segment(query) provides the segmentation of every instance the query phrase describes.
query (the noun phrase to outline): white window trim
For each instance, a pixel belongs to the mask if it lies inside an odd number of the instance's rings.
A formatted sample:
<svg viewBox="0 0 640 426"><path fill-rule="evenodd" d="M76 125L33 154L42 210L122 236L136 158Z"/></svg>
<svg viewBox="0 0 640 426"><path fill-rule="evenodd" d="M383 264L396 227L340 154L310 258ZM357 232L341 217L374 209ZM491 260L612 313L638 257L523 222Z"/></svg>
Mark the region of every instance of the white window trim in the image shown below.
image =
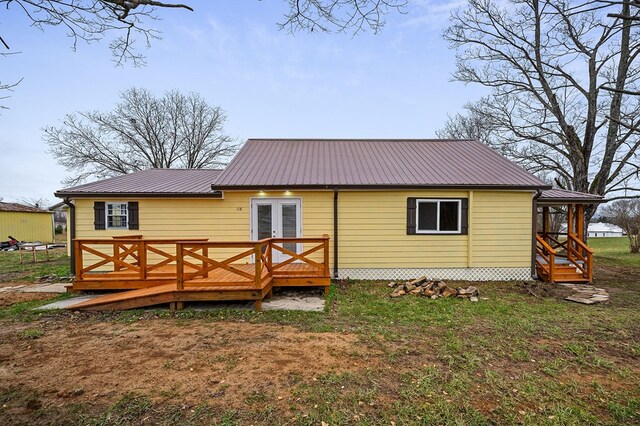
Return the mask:
<svg viewBox="0 0 640 426"><path fill-rule="evenodd" d="M416 229L416 234L462 234L462 199L435 199L426 198L422 199L416 199L415 225ZM439 231L440 223L440 202L456 202L458 206L458 217L457 230L453 231ZM421 203L434 203L437 205L436 212L436 222L437 230L419 230L419 211Z"/></svg>
<svg viewBox="0 0 640 426"><path fill-rule="evenodd" d="M125 230L129 229L129 216L128 201L112 201L110 202L105 202L105 229L121 230ZM109 205L115 205L117 204L122 204L126 205L126 218L124 227L109 226Z"/></svg>

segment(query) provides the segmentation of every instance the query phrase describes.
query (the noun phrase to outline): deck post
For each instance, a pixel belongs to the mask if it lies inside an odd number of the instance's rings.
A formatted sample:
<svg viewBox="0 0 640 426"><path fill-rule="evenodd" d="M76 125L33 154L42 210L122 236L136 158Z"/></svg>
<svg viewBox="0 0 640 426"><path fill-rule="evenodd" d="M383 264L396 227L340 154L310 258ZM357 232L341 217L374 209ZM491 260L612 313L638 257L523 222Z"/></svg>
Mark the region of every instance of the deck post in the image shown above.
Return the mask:
<svg viewBox="0 0 640 426"><path fill-rule="evenodd" d="M576 231L577 237L580 241L585 242L584 239L584 206L581 204L576 206ZM580 247L579 253L583 256L583 251Z"/></svg>
<svg viewBox="0 0 640 426"><path fill-rule="evenodd" d="M324 239L323 243L324 255L324 276L329 278L330 274L329 261L329 235L327 234L323 234L323 239Z"/></svg>
<svg viewBox="0 0 640 426"><path fill-rule="evenodd" d="M203 278L205 278L209 276L209 271L206 270L208 263L203 260L202 263L202 267L205 271L203 274ZM202 256L208 258L208 247L205 245L203 245L202 248Z"/></svg>
<svg viewBox="0 0 640 426"><path fill-rule="evenodd" d="M140 272L140 276L141 280L147 280L147 245L146 241L140 241L138 244L138 253Z"/></svg>
<svg viewBox="0 0 640 426"><path fill-rule="evenodd" d="M256 288L260 288L262 271L261 263L261 259L262 251L261 253L262 243L257 243L254 247L255 269L255 277L254 284Z"/></svg>
<svg viewBox="0 0 640 426"><path fill-rule="evenodd" d="M119 243L115 242L113 244L113 255L114 259L118 259L119 261L120 253L120 247ZM122 268L118 263L114 262L114 271L120 271Z"/></svg>
<svg viewBox="0 0 640 426"><path fill-rule="evenodd" d="M74 257L75 269L75 280L82 280L83 270L83 256L80 241L74 239L74 253L75 259Z"/></svg>
<svg viewBox="0 0 640 426"><path fill-rule="evenodd" d="M184 286L184 275L183 252L183 243L176 243L176 286L177 290L183 290Z"/></svg>
<svg viewBox="0 0 640 426"><path fill-rule="evenodd" d="M574 218L573 205L568 203L567 224L567 232L568 236L574 234ZM571 238L567 238L567 259L572 261L572 243L570 239Z"/></svg>

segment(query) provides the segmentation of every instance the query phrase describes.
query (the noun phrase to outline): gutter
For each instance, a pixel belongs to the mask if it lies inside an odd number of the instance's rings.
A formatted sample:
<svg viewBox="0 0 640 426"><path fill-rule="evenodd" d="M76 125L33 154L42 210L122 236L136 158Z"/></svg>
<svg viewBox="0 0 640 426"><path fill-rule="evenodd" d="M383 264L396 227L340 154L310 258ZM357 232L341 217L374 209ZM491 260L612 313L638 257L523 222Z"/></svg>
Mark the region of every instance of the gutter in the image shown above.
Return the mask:
<svg viewBox="0 0 640 426"><path fill-rule="evenodd" d="M551 185L484 185L462 184L431 185L419 184L394 184L372 185L345 185L319 184L309 184L305 185L295 184L279 184L275 185L269 184L225 185L212 184L211 187L213 191L236 190L262 190L266 191L283 190L337 190L341 189L346 190L455 190L515 190L519 191L530 190L552 189Z"/></svg>
<svg viewBox="0 0 640 426"><path fill-rule="evenodd" d="M333 242L334 246L334 279L338 279L338 272L339 268L338 263L338 222L339 224L338 217L338 189L334 187L333 210L333 216L334 238Z"/></svg>
<svg viewBox="0 0 640 426"><path fill-rule="evenodd" d="M542 195L542 191L538 190L536 194L533 198L532 205L532 236L531 259L531 276L534 278L538 278L537 274L536 265L536 248L537 244L536 240L537 232L537 216L538 200Z"/></svg>
<svg viewBox="0 0 640 426"><path fill-rule="evenodd" d="M70 230L68 230L70 238L69 237L70 245L70 270L71 274L75 276L75 246L74 242L76 237L76 228L75 205L71 202L70 198L64 198L63 201L70 209L70 222L69 224Z"/></svg>
<svg viewBox="0 0 640 426"><path fill-rule="evenodd" d="M117 198L121 197L138 198L223 198L223 192L214 190L214 192L208 193L192 193L182 192L176 193L160 193L144 192L140 193L130 192L129 193L123 192L84 192L80 193L66 192L55 192L54 195L59 198L67 197L82 198Z"/></svg>

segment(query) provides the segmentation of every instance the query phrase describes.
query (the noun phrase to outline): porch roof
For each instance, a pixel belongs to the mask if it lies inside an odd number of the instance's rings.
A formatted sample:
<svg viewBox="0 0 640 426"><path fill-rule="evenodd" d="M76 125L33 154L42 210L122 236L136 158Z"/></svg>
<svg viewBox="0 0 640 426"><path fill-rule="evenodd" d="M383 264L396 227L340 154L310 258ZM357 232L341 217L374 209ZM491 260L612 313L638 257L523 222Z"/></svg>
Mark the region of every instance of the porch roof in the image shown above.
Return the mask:
<svg viewBox="0 0 640 426"><path fill-rule="evenodd" d="M542 191L542 195L538 199L538 204L541 205L575 204L597 204L606 202L606 200L601 196L593 194L567 190L563 189L549 189Z"/></svg>

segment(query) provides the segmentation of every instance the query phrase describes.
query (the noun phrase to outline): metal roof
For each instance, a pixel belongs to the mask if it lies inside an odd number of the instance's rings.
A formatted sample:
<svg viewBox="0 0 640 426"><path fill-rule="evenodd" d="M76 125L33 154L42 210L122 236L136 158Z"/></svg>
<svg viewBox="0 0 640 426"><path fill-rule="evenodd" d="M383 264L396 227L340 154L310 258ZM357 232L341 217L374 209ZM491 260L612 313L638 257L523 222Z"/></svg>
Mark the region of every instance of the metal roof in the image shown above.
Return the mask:
<svg viewBox="0 0 640 426"><path fill-rule="evenodd" d="M213 185L214 189L254 189L274 187L287 188L303 187L312 188L345 187L362 188L432 187L451 188L474 187L493 188L542 189L550 186L477 140L383 140L293 139L249 139Z"/></svg>
<svg viewBox="0 0 640 426"><path fill-rule="evenodd" d="M211 185L218 177L222 171L209 169L148 169L110 178L57 191L55 195L59 197L105 196L132 195L143 197L149 197L159 195L165 196L169 195L186 197L193 196L220 196L211 189Z"/></svg>
<svg viewBox="0 0 640 426"><path fill-rule="evenodd" d="M561 189L549 189L542 191L542 195L538 199L538 203L541 204L566 203L586 203L588 204L603 203L607 201L601 196L593 194Z"/></svg>
<svg viewBox="0 0 640 426"><path fill-rule="evenodd" d="M52 213L45 210L38 208L30 206L17 203L0 202L0 211L10 212L33 213Z"/></svg>

